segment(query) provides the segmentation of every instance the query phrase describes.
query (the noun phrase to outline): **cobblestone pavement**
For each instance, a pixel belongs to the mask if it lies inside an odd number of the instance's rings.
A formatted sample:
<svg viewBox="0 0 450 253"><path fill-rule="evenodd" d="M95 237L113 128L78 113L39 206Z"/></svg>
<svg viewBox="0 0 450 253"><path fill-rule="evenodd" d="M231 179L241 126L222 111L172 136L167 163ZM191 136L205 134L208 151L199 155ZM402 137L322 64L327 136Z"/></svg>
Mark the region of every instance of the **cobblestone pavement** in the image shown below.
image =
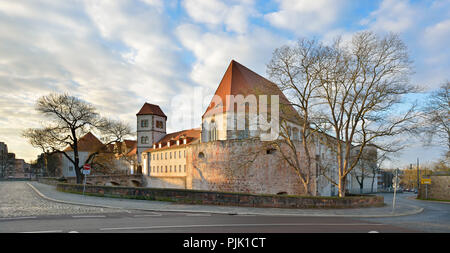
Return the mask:
<svg viewBox="0 0 450 253"><path fill-rule="evenodd" d="M30 216L53 215L84 214L122 212L125 210L111 209L107 208L91 207L74 205L58 203L46 200L37 195L26 182L0 182L0 217L17 217Z"/></svg>

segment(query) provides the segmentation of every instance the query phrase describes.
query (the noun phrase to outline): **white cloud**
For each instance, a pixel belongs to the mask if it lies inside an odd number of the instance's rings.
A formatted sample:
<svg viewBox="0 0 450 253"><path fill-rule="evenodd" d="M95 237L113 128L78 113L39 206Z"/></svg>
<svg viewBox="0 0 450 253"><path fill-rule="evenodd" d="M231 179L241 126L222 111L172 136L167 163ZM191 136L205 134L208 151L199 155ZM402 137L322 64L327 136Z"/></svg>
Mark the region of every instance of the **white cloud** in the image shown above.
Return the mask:
<svg viewBox="0 0 450 253"><path fill-rule="evenodd" d="M208 25L213 29L224 25L227 31L231 31L239 33L245 33L249 27L248 18L255 14L253 6L253 1L226 1L224 2L220 0L184 0L183 5L189 15L194 21Z"/></svg>
<svg viewBox="0 0 450 253"><path fill-rule="evenodd" d="M270 59L274 49L286 43L286 39L282 39L262 28L255 27L251 31L244 35L230 35L226 33L219 33L203 32L198 26L190 24L185 24L179 26L176 30L177 35L184 47L193 52L196 59L190 77L198 84L202 86L207 87L213 92L219 83L229 63L233 59L248 67L261 75L265 75L265 65Z"/></svg>
<svg viewBox="0 0 450 253"><path fill-rule="evenodd" d="M448 50L448 45L450 45L450 19L447 19L427 27L424 32L424 37L423 35L424 42L427 46L431 47L435 50Z"/></svg>
<svg viewBox="0 0 450 253"><path fill-rule="evenodd" d="M372 12L368 18L361 20L360 25L366 25L372 30L376 31L401 33L413 28L414 24L418 21L419 17L419 13L415 6L411 5L408 0L383 0L378 9Z"/></svg>
<svg viewBox="0 0 450 253"><path fill-rule="evenodd" d="M328 29L337 20L345 2L344 0L316 0L312 1L308 0L277 0L280 4L278 11L266 14L265 19L269 21L271 25L280 28L289 30L295 33L300 34L307 32L320 32L324 29Z"/></svg>
<svg viewBox="0 0 450 253"><path fill-rule="evenodd" d="M21 131L29 127L38 127L43 118L34 112L34 103L38 97L53 92L67 92L83 99L95 105L101 114L126 121L133 127L135 126L135 114L145 101L169 105L170 96L174 94L184 67L180 63L178 54L180 50L167 27L167 16L161 12L162 1L147 1L137 7L133 5L137 1L50 1L45 0L28 2L0 2L0 105L0 140L7 143L12 151L22 158L33 159L39 150L34 150L21 135Z"/></svg>

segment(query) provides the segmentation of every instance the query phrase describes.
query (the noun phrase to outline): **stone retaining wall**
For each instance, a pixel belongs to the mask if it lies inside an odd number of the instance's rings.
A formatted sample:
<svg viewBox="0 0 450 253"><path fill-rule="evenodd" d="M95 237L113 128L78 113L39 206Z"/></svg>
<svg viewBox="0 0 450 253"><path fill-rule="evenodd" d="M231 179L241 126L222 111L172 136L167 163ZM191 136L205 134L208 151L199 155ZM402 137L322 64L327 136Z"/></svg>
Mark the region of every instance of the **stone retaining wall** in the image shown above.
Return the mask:
<svg viewBox="0 0 450 253"><path fill-rule="evenodd" d="M87 185L85 192L90 195L139 199L167 201L171 201L180 203L214 205L223 205L253 207L290 208L352 208L384 206L384 198L381 196L352 196L343 198L331 197L309 197L297 196L275 195L262 195L238 193L215 192L207 191L172 189L166 189L131 187L97 186ZM82 193L83 189L83 185L71 184L57 184L57 190L65 192L76 193Z"/></svg>

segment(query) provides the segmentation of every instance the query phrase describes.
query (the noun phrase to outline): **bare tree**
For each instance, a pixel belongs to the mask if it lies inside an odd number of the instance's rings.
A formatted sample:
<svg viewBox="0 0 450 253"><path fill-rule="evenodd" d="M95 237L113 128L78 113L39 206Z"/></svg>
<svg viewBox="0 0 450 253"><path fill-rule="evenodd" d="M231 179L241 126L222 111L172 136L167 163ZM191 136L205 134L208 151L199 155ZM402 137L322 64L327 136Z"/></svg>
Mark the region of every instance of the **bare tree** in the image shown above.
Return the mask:
<svg viewBox="0 0 450 253"><path fill-rule="evenodd" d="M35 129L28 129L24 132L24 136L29 139L30 143L35 147L41 148L45 153L56 152L63 154L74 166L77 180L77 183L82 183L82 177L81 171L83 164L91 161L101 150L91 153L86 161L80 161L79 155L78 142L79 138L89 132L97 132L102 136L102 140L106 141L105 146L116 141L120 141L126 136L131 133L130 127L122 122L105 119L100 116L92 105L73 96L66 94L49 94L38 99L36 106L36 110L41 113L49 119L45 125L41 128ZM73 151L73 157L63 150L69 146Z"/></svg>
<svg viewBox="0 0 450 253"><path fill-rule="evenodd" d="M447 81L436 91L432 93L423 111L424 125L424 132L428 138L428 143L432 143L434 139L438 145L443 145L447 147L447 151L446 153L447 159L450 155L450 81Z"/></svg>
<svg viewBox="0 0 450 253"><path fill-rule="evenodd" d="M284 46L274 51L272 58L267 67L267 72L269 76L290 99L288 104L279 104L283 113L280 117L281 122L280 127L280 138L272 143L280 152L283 159L294 169L308 194L314 194L310 186L314 175L315 168L314 164L315 158L315 152L312 148L313 139L312 139L318 128L314 127L320 120L320 116L314 109L321 101L317 99L317 91L320 87L320 75L322 66L319 64L327 54L326 53L328 49L316 41L309 41L301 38L295 46ZM295 111L283 109L292 105ZM294 127L299 125L299 129Z"/></svg>
<svg viewBox="0 0 450 253"><path fill-rule="evenodd" d="M402 147L394 145L391 137L410 131L412 122L416 116L414 105L402 111L400 105L404 106L402 97L417 90L409 84L410 62L407 52L406 47L397 35L391 34L380 37L371 32L361 32L354 35L352 41L345 45L339 38L329 47L313 41L299 43L299 49L289 53L287 59L279 64L285 71L274 72L279 75L278 80L282 88L288 85L293 95L301 103L297 103L303 122L303 134L314 131L328 134L335 139L331 142L327 141L332 147L334 159L337 163L339 196L345 197L346 181L347 175L356 167L368 144L372 145L381 150L390 152L397 151ZM268 64L270 70L273 64Z"/></svg>

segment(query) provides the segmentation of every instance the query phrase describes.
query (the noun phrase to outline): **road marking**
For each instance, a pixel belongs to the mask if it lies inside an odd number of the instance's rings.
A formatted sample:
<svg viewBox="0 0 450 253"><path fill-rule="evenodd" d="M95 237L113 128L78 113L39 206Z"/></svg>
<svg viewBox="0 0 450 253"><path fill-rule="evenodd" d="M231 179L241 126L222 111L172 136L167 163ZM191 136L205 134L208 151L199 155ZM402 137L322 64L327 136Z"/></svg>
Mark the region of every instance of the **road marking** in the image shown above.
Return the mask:
<svg viewBox="0 0 450 253"><path fill-rule="evenodd" d="M133 216L136 217L149 217L162 216L162 214L156 213L152 213L150 214L135 215Z"/></svg>
<svg viewBox="0 0 450 253"><path fill-rule="evenodd" d="M85 215L87 216L79 215L77 216L71 216L74 218L106 218L106 216L102 215L93 216L91 215L92 216Z"/></svg>
<svg viewBox="0 0 450 253"><path fill-rule="evenodd" d="M61 230L52 230L48 231L38 231L24 232L20 232L23 233L60 233L64 231Z"/></svg>
<svg viewBox="0 0 450 253"><path fill-rule="evenodd" d="M383 226L386 224L380 224L358 223L352 223L348 224L344 223L335 223L331 224L319 223L298 223L294 224L291 223L287 224L209 224L201 225L195 224L197 225L184 225L162 226L136 227L131 227L109 228L101 228L100 231L121 230L130 230L149 229L153 229L176 228L191 228L212 227L237 227L260 226L369 226L367 225L374 226Z"/></svg>
<svg viewBox="0 0 450 253"><path fill-rule="evenodd" d="M186 216L211 216L211 214L186 214Z"/></svg>
<svg viewBox="0 0 450 253"><path fill-rule="evenodd" d="M31 216L29 217L14 217L0 218L0 220L11 220L26 219L34 219L38 217L34 216Z"/></svg>

